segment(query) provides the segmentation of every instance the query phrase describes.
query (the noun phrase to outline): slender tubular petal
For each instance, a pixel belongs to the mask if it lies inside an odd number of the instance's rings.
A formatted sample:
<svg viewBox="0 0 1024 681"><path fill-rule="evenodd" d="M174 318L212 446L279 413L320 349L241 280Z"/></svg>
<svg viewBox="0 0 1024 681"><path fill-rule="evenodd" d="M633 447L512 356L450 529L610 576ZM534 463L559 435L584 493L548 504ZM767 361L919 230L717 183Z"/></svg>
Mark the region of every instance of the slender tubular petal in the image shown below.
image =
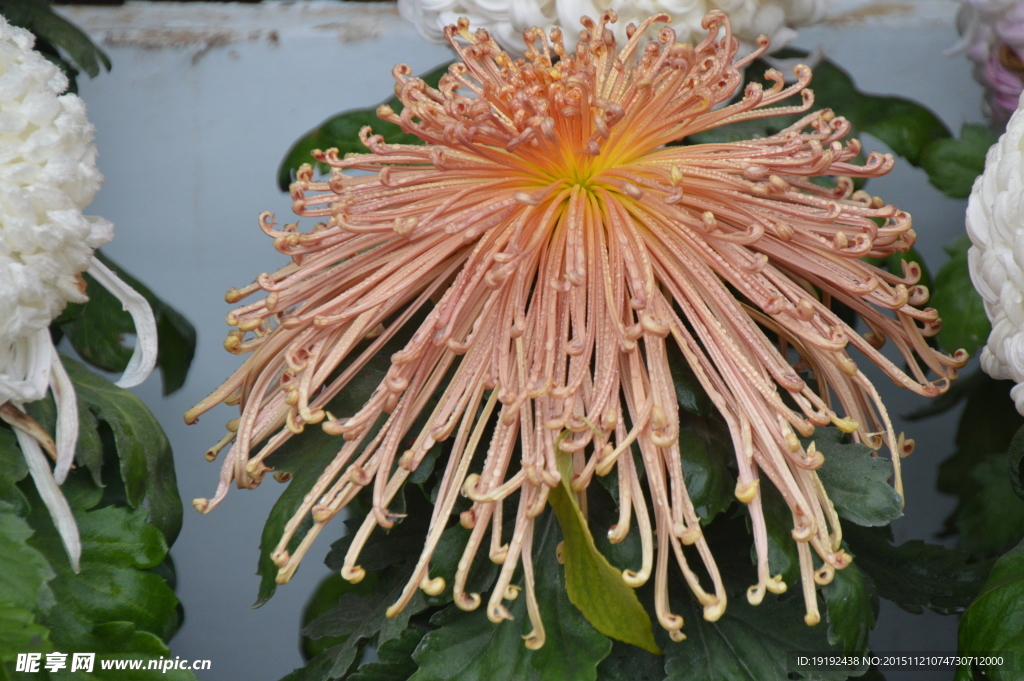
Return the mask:
<svg viewBox="0 0 1024 681"><path fill-rule="evenodd" d="M122 303L123 307L132 317L136 332L136 341L131 358L117 385L123 388L133 387L143 382L156 366L157 356L157 336L155 316L149 304L143 296L126 284L112 271L94 256L87 271Z"/></svg>
<svg viewBox="0 0 1024 681"><path fill-rule="evenodd" d="M79 573L82 547L76 521L66 499L54 478L53 474L38 442L20 429L16 429L15 433L40 496L49 512L67 553L73 571Z"/></svg>
<svg viewBox="0 0 1024 681"><path fill-rule="evenodd" d="M221 401L241 409L212 453L229 443L215 497L192 502L204 513L223 501L230 487L255 488L269 469L266 456L312 425L338 437L337 454L314 481L271 552L279 584L288 581L324 526L364 489L370 507L345 556L341 576L355 583L367 574L358 561L374 530L393 527L395 494L435 446L448 455L421 554L387 616L396 616L420 591L435 593L451 579L456 606L472 611L486 599L466 591L470 569L480 549L501 568L485 610L495 624L509 617L515 575L523 574L534 648L546 637L534 588L533 523L564 474L584 513L594 476L617 475L619 515L608 540L619 543L636 527L643 557L621 574L630 587L652 580L657 619L675 641L685 637L682 618L670 610L669 577L678 568L708 622L723 616L732 585L725 585L685 481L683 427L671 365L681 354L729 429L739 468L734 494L750 515L758 576L746 595L752 605L789 588L771 569L762 490L772 484L790 509L811 626L818 621L816 588L849 564L835 510L816 472L824 460L811 439L819 426L836 426L876 451L886 446L894 458L894 489L902 493L899 459L907 444L857 362L872 362L896 383L926 396L943 393L967 355L943 355L924 341L940 324L935 310L915 308L927 299L914 266L892 274L862 260L907 251L915 241L909 214L853 188L853 177L878 177L893 168L892 156L870 153L862 166L850 123L827 110L812 111L811 69L797 64L792 82L771 69L731 104L745 66L765 49L740 60L727 17L716 11L704 17L707 38L695 46L678 42L662 14L627 29L625 45L614 41L615 11L584 19L575 53L567 50L560 31L527 30L525 58L513 59L464 18L444 32L460 58L433 89L402 64L393 69L402 113L381 106L378 116L426 142L422 145L389 144L367 126L359 134L369 153L339 157L337 148L313 153L330 175L315 180L311 165L303 165L290 189L295 214L319 221L307 232L262 214L259 226L291 263L227 295L233 303L261 291L266 295L230 312L226 350L251 355L235 374L185 416L190 423ZM736 143L670 144L729 123L796 113L795 122L775 135ZM327 412L385 342L407 338L362 406L337 415ZM430 579L432 559L462 495L472 503L457 519L470 533L455 575ZM854 311L873 332L865 339L831 309L834 300ZM889 339L905 360L898 365L877 351Z"/></svg>
<svg viewBox="0 0 1024 681"><path fill-rule="evenodd" d="M50 384L54 397L57 410L56 435L56 464L53 476L58 485L63 483L74 461L79 429L78 407L73 385L62 364L56 349L51 346L51 371Z"/></svg>

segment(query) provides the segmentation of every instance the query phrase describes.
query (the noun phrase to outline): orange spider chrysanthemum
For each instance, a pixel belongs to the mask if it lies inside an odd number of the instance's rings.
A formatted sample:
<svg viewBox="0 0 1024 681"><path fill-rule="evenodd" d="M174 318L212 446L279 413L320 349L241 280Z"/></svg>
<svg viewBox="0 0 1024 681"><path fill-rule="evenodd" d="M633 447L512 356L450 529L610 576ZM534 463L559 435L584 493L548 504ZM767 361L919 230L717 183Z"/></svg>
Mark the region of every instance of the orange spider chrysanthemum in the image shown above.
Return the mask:
<svg viewBox="0 0 1024 681"><path fill-rule="evenodd" d="M373 528L393 525L388 504L435 443L451 438L450 452L422 555L392 615L420 589L440 591L429 575L431 557L460 492L474 502L460 521L473 530L453 583L455 603L466 610L479 606L481 597L464 591L469 565L490 530L491 557L503 565L487 607L493 621L509 616L502 602L522 557L529 604L536 606L529 553L533 523L559 479L556 450L573 453L576 491L616 468L621 516L610 532L612 542L624 539L635 515L643 546L641 565L623 575L634 586L654 575L657 619L677 639L683 620L670 612L666 581L672 554L711 621L727 606L725 590L684 484L678 435L680 422L666 344L676 344L731 429L739 473L735 495L750 508L759 580L747 593L752 604L786 586L770 572L759 480L766 475L791 508L810 625L818 621L811 551L825 563L820 580L848 564L835 511L815 473L823 456L797 438L832 423L874 449L889 447L900 494L899 457L913 446L896 434L875 389L847 352L851 347L902 386L927 396L942 393L967 356L940 354L924 341L940 327L936 310L912 307L928 300L913 264L900 277L861 260L907 250L915 240L909 215L854 188L851 178L881 176L893 166L892 156L872 153L863 166L849 163L861 151L847 121L826 110L810 113L777 135L738 143L666 146L691 134L738 121L807 111L812 103L809 68L795 68L796 83L787 87L780 72L768 71L771 86L748 85L740 102L718 108L741 84L740 70L765 49L735 62L737 44L722 13L706 16L707 38L697 46L679 43L667 27L644 39L664 14L627 29L628 44L617 48L606 13L598 22L586 18L575 54L567 53L559 31L526 30L526 58L513 61L484 31L470 32L465 19L446 33L461 58L433 90L401 64L394 71L402 113L381 106L379 116L422 138L426 146L391 145L365 128L360 135L371 153L339 159L335 149L316 156L333 170L321 183L305 165L291 189L296 214L325 220L310 231L278 230L266 213L260 225L292 263L228 297L234 301L260 290L267 296L230 314L229 350L253 353L225 384L186 416L190 421L219 402L240 403L241 417L215 451L231 442L215 499L194 502L205 513L222 500L231 482L254 488L269 469L263 460L304 425L317 424L339 437L339 451L288 525L273 555L286 582L321 529L365 487L372 486L373 509L351 543L341 575L360 580L359 554ZM427 314L368 402L357 412L336 419L323 409L384 344L421 309ZM832 300L851 308L871 331L861 337L829 308ZM519 492L513 536L502 537L501 501ZM694 544L710 578L710 592L687 564L682 545ZM907 361L909 376L878 351L889 338ZM642 456L652 509L648 507L630 451L634 445ZM303 520L314 520L294 554L286 549ZM812 390L790 363L798 356L817 381ZM542 626L531 606L535 646L543 642ZM836 177L834 189L811 183L816 176ZM801 93L801 106L771 106ZM353 350L365 338L375 339L355 358ZM482 472L468 475L474 457Z"/></svg>

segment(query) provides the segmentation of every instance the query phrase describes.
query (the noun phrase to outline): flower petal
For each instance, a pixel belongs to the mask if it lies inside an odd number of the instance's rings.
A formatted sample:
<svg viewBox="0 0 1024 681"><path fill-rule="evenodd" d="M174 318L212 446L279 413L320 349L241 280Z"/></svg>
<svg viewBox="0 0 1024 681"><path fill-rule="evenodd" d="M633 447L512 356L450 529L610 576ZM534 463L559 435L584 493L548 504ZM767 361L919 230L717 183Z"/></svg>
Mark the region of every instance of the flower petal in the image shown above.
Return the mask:
<svg viewBox="0 0 1024 681"><path fill-rule="evenodd" d="M135 325L137 338L132 356L120 380L115 385L124 388L133 387L143 382L154 369L157 359L157 337L155 317L152 310L144 297L125 283L112 271L93 256L87 271L92 276L121 301L124 310L130 313Z"/></svg>
<svg viewBox="0 0 1024 681"><path fill-rule="evenodd" d="M77 574L80 570L81 542L76 522L69 505L53 476L40 445L36 440L19 429L15 429L15 433L24 455L39 494L50 513L51 517L65 547L72 568Z"/></svg>
<svg viewBox="0 0 1024 681"><path fill-rule="evenodd" d="M79 428L78 410L74 387L61 362L59 355L51 344L51 371L50 384L54 397L57 411L56 432L56 464L53 476L57 484L63 484L74 461Z"/></svg>
<svg viewBox="0 0 1024 681"><path fill-rule="evenodd" d="M6 357L0 357L0 364L3 368L0 372L0 404L7 401L24 402L39 400L46 395L49 377L52 342L47 327L37 331L32 337L15 340L5 352L10 354Z"/></svg>

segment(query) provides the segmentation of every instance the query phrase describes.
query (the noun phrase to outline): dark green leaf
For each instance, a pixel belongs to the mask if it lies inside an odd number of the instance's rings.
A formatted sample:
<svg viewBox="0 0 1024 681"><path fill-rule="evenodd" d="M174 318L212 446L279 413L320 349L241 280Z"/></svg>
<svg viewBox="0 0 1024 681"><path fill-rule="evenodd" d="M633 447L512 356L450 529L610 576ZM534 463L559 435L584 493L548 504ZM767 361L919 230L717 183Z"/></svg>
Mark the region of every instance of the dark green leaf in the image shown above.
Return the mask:
<svg viewBox="0 0 1024 681"><path fill-rule="evenodd" d="M886 459L872 456L870 448L861 444L842 444L843 433L835 427L819 428L811 438L804 440L805 448L813 441L817 448L824 456L824 462L817 473L835 507L837 513L842 517L860 525L871 526L885 525L902 515L900 498L888 481L893 475L892 463Z"/></svg>
<svg viewBox="0 0 1024 681"><path fill-rule="evenodd" d="M96 419L82 399L76 395L76 401L79 418L79 431L75 457L76 463L88 469L96 486L102 486L102 470L104 455ZM25 405L27 411L51 436L55 436L57 409L52 395L48 394L44 398Z"/></svg>
<svg viewBox="0 0 1024 681"><path fill-rule="evenodd" d="M102 670L99 660L146 660L144 666L148 666L148 661L161 658L170 658L171 654L165 643L152 633L137 630L132 622L110 622L96 626L93 630L91 644L97 655L93 673L89 674L79 673L67 676L75 681L123 681L125 677L125 670ZM190 671L170 669L143 669L132 671L132 681L195 681L195 675Z"/></svg>
<svg viewBox="0 0 1024 681"><path fill-rule="evenodd" d="M818 652L824 654L834 654L835 650L829 645L827 628L822 622L811 628L804 623L804 607L802 598L792 597L784 601L769 593L759 606L751 606L741 593L731 600L725 612L715 623L703 620L703 609L689 593L672 602L673 611L683 617L686 623L683 630L688 639L677 643L671 643L665 648L667 681L787 681L794 678L809 678L789 676L787 654L794 651ZM829 667L817 670L812 678L821 681L842 681L864 669Z"/></svg>
<svg viewBox="0 0 1024 681"><path fill-rule="evenodd" d="M868 635L875 624L878 606L878 595L870 578L854 563L841 570L837 570L831 583L823 587L821 591L827 606L828 632L829 643L836 645L846 654L860 654L868 651Z"/></svg>
<svg viewBox="0 0 1024 681"><path fill-rule="evenodd" d="M88 300L75 318L61 326L69 341L82 358L91 364L106 371L119 372L124 370L133 352L123 344L124 335L135 333L134 323L118 299L86 273ZM186 318L155 295L148 288L97 250L97 257L129 285L145 297L152 309L156 320L158 337L158 351L157 364L161 369L164 395L174 392L184 384L196 348L196 331Z"/></svg>
<svg viewBox="0 0 1024 681"><path fill-rule="evenodd" d="M288 151L279 168L278 175L278 185L282 191L287 191L290 184L294 179L296 170L304 163L314 163L312 151L317 149L324 150L337 147L340 158L349 153L367 153L366 149L359 139L359 131L365 126L370 126L375 134L383 135L388 144L423 144L422 140L412 134L403 132L399 126L381 120L376 116L377 106L368 108L351 110L331 117L298 139ZM448 72L448 62L421 76L428 85L436 87L442 75ZM401 112L402 104L395 96L383 102L397 113ZM327 173L327 167L318 165L320 170Z"/></svg>
<svg viewBox="0 0 1024 681"><path fill-rule="evenodd" d="M731 443L729 450L725 450L720 441L708 441L695 428L685 429L681 422L679 442L684 481L689 495L697 514L705 525L719 513L729 508L734 500L735 477L728 468L728 461L732 458Z"/></svg>
<svg viewBox="0 0 1024 681"><path fill-rule="evenodd" d="M897 154L905 158L913 165L919 165L923 153L934 140L950 137L950 132L938 117L928 109L910 100L898 97L868 95L859 91L848 74L826 58L814 68L814 78L811 85L815 95L815 107L830 108L850 121L857 131L869 133L884 142Z"/></svg>
<svg viewBox="0 0 1024 681"><path fill-rule="evenodd" d="M915 540L894 547L888 528L861 528L844 524L844 537L855 555L855 563L875 584L879 595L911 613L920 614L926 608L941 614L961 613L978 594L991 568L991 561L969 564L964 553Z"/></svg>
<svg viewBox="0 0 1024 681"><path fill-rule="evenodd" d="M967 252L971 245L968 236L963 236L945 248L951 257L937 274L929 305L938 310L944 324L936 337L943 350L953 352L961 348L972 354L987 340L991 327L980 296L972 285L968 265Z"/></svg>
<svg viewBox="0 0 1024 681"><path fill-rule="evenodd" d="M1014 435L1024 422L1009 395L1013 383L1009 381L996 381L979 371L967 380L970 384L956 436L957 452L939 466L938 490L958 497L958 507L946 521L947 534L960 532L960 547L969 551L975 558L994 557L1015 544L1024 502L1015 495L1007 472L1009 459L1008 451Z"/></svg>
<svg viewBox="0 0 1024 681"><path fill-rule="evenodd" d="M621 573L598 551L569 483L572 478L571 457L559 454L559 466L562 482L549 492L549 503L556 515L564 537L563 554L565 569L566 589L570 600L596 629L607 636L635 645L655 653L661 652L653 638L650 618L632 590L624 581Z"/></svg>
<svg viewBox="0 0 1024 681"><path fill-rule="evenodd" d="M613 640L612 650L608 657L604 659L598 667L597 681L661 681L665 678L664 667L664 657L656 655L636 647Z"/></svg>
<svg viewBox="0 0 1024 681"><path fill-rule="evenodd" d="M414 627L410 627L402 632L399 636L384 643L377 648L377 661L361 664L355 674L348 677L348 681L406 681L418 669L412 658L412 654L424 636L424 631Z"/></svg>
<svg viewBox="0 0 1024 681"><path fill-rule="evenodd" d="M690 414L697 416L706 416L712 414L714 410L713 404L683 354L676 344L670 342L667 346L669 358L669 364L675 388L678 406Z"/></svg>
<svg viewBox="0 0 1024 681"><path fill-rule="evenodd" d="M378 528L371 534L359 555L359 565L366 570L378 571L394 565L416 560L421 553L428 528L432 507L417 490L408 494L411 499L406 510L407 516L401 519L389 530ZM363 517L346 520L346 525L351 524L351 531L344 537L332 544L324 563L332 570L340 571L358 525L362 523Z"/></svg>
<svg viewBox="0 0 1024 681"><path fill-rule="evenodd" d="M963 124L960 139L938 139L926 148L921 164L927 173L931 183L946 195L956 198L964 198L969 197L975 178L984 171L987 150L997 141L995 136L985 125L971 124Z"/></svg>
<svg viewBox="0 0 1024 681"><path fill-rule="evenodd" d="M72 505L81 536L83 547L80 574L72 573L63 547L47 511L33 491L29 496L34 500L29 521L35 532L28 543L44 555L56 573L56 577L48 583L57 601L42 620L51 629L54 645L59 649L98 650L99 637L93 628L111 622L128 622L141 631L169 640L179 625L178 600L162 578L147 570L140 569L161 562L167 548L160 533L150 526L140 523L145 511L111 507L89 512Z"/></svg>
<svg viewBox="0 0 1024 681"><path fill-rule="evenodd" d="M32 529L24 519L16 515L12 506L4 502L0 502L0 608L18 608L28 610L35 610L40 599L40 591L55 574L43 555L26 542L32 534Z"/></svg>
<svg viewBox="0 0 1024 681"><path fill-rule="evenodd" d="M1011 443L1008 454L1008 465L1011 484L1013 490L1016 495L1024 500L1024 425L1018 431Z"/></svg>
<svg viewBox="0 0 1024 681"><path fill-rule="evenodd" d="M792 537L793 517L791 511L779 492L772 485L765 485L760 488L768 538L768 547L769 567L772 576L781 575L784 582L788 585L795 586L800 584L800 571L796 543ZM752 563L756 564L755 548L751 546Z"/></svg>
<svg viewBox="0 0 1024 681"><path fill-rule="evenodd" d="M12 24L28 29L38 37L37 48L53 61L63 68L68 76L74 92L74 79L80 69L86 71L92 78L100 74L101 66L109 70L111 66L109 58L85 33L52 10L49 4L43 0L1 0L0 5L0 13ZM54 45L64 50L78 68L76 69L66 62L54 49Z"/></svg>
<svg viewBox="0 0 1024 681"><path fill-rule="evenodd" d="M990 557L999 555L1024 538L1024 501L1015 494L1008 474L1009 454L988 454L970 470L971 481L977 486L978 491L965 501L958 510L957 519L959 538L958 546L974 557Z"/></svg>
<svg viewBox="0 0 1024 681"><path fill-rule="evenodd" d="M430 578L443 577L447 583L445 589L439 596L428 599L431 605L443 605L452 601L452 588L457 569L470 535L469 530L456 523L444 531L431 559ZM480 551L476 556L470 570L466 586L467 593L482 593L488 590L497 576L499 567L488 558L486 552ZM510 533L514 519L514 514L506 514L504 532ZM423 540L418 548L422 549ZM415 553L418 557L419 550Z"/></svg>
<svg viewBox="0 0 1024 681"><path fill-rule="evenodd" d="M62 361L74 385L80 405L85 404L90 412L109 426L113 434L128 503L137 508L145 501L150 513L150 521L163 533L168 545L172 545L181 527L182 507L178 493L172 453L167 438L156 419L139 398L87 370L81 364L62 356Z"/></svg>
<svg viewBox="0 0 1024 681"><path fill-rule="evenodd" d="M28 610L14 607L4 604L0 604L0 679L7 679L4 668L4 663L14 662L18 653L41 652L46 652L52 649L48 639L49 630L35 622L33 613Z"/></svg>
<svg viewBox="0 0 1024 681"><path fill-rule="evenodd" d="M556 546L562 537L553 513L547 512L535 521L533 553L536 597L545 634L545 645L535 652L524 645L523 638L533 630L525 609L526 595L522 593L508 605L514 619L495 625L487 619L485 606L466 614L451 606L431 619L440 628L426 635L414 655L420 669L412 678L418 681L439 679L469 681L537 679L541 681L596 681L598 665L611 649L611 642L597 631L570 602L566 592L563 569L556 560Z"/></svg>
<svg viewBox="0 0 1024 681"><path fill-rule="evenodd" d="M147 515L144 509L130 509L107 507L78 515L79 532L83 539L83 553L87 553L92 561L134 567L138 569L154 568L162 562L167 552L167 546L161 533L156 527L146 522Z"/></svg>
<svg viewBox="0 0 1024 681"><path fill-rule="evenodd" d="M28 501L21 492L16 483L24 478L28 473L28 469L14 433L4 426L0 426L0 502L10 504L15 514L21 516L27 515L29 511Z"/></svg>
<svg viewBox="0 0 1024 681"><path fill-rule="evenodd" d="M525 597L521 595L507 606L514 618L495 625L487 619L486 608L482 607L465 614L452 605L431 619L439 628L427 634L412 656L420 668L409 681L540 681L539 673L529 665L534 652L524 646L522 636L529 625L526 610Z"/></svg>
<svg viewBox="0 0 1024 681"><path fill-rule="evenodd" d="M342 596L348 593L357 593L366 594L370 593L377 582L376 576L371 574L358 584L353 584L342 578L340 574L335 572L322 580L304 608L301 623L302 629L325 613L336 608ZM322 637L314 639L302 635L300 647L304 658L309 660L329 648L344 642L344 637Z"/></svg>
<svg viewBox="0 0 1024 681"><path fill-rule="evenodd" d="M1024 663L1024 542L998 559L980 594L963 615L958 632L958 646L960 651L988 655L1000 655L1011 659L1012 665L984 667L986 678L996 681L1017 680L1021 678L1021 667ZM967 668L960 668L956 679L971 680L971 676Z"/></svg>
<svg viewBox="0 0 1024 681"><path fill-rule="evenodd" d="M318 676L306 676L297 678L324 679L342 678L356 659L362 642L378 634L379 646L397 637L407 628L410 617L426 608L426 603L421 592L417 592L408 605L393 620L386 617L385 612L400 596L412 572L411 565L409 569L393 569L387 572L372 591L366 594L350 592L342 595L336 607L324 613L303 628L303 635L313 639L325 637L346 637L344 642L325 651L312 660L308 666L314 669L322 668L324 672Z"/></svg>
<svg viewBox="0 0 1024 681"><path fill-rule="evenodd" d="M277 588L276 577L279 569L270 557L281 537L285 526L303 502L304 498L326 467L334 458L343 443L336 437L330 436L318 427L310 427L299 437L293 437L268 459L268 464L276 470L292 474L292 479L273 507L263 529L260 546L260 555L257 572L261 577L258 598L253 607L260 606L272 597ZM289 550L294 550L308 529L308 525L303 524L289 545Z"/></svg>
<svg viewBox="0 0 1024 681"><path fill-rule="evenodd" d="M538 671L542 681L596 681L598 664L611 652L611 641L596 630L570 601L566 586L565 571L556 559L556 545L562 536L553 513L548 513L535 520L534 540L537 544L534 554L537 601L546 635L546 644L534 652L531 664Z"/></svg>

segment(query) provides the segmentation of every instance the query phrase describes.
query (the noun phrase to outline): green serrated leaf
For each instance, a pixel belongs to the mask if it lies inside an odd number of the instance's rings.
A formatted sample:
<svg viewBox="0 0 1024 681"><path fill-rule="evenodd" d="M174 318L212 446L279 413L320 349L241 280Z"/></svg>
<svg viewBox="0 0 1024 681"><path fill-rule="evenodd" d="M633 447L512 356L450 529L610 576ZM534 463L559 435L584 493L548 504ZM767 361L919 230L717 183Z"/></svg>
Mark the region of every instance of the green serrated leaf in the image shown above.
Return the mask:
<svg viewBox="0 0 1024 681"><path fill-rule="evenodd" d="M983 667L985 678L995 681L1007 681L1021 679L1021 665L1024 660L1024 542L1009 551L996 561L991 573L976 601L970 605L962 617L958 633L958 647L961 652L979 653L1010 658L1010 664L1003 666L992 665ZM969 667L958 668L956 680L970 681L974 678Z"/></svg>
<svg viewBox="0 0 1024 681"><path fill-rule="evenodd" d="M377 583L376 576L371 573L363 580L357 584L350 583L335 572L322 580L304 608L300 626L304 628L322 615L337 607L342 596L349 593L369 594ZM304 659L310 660L329 648L345 642L345 637L322 637L314 639L302 635L300 646Z"/></svg>
<svg viewBox="0 0 1024 681"><path fill-rule="evenodd" d="M287 153L278 170L278 186L283 191L287 191L290 184L294 179L296 170L304 163L314 163L312 151L316 149L326 150L337 147L340 158L349 153L367 153L366 149L359 139L359 131L365 126L370 126L375 134L382 134L388 144L423 144L422 140L412 134L403 132L399 126L381 120L376 116L377 106L363 109L355 109L331 117L298 139ZM450 61L420 76L430 87L436 87L442 75L447 73ZM403 107L397 97L393 97L382 103L391 107L396 113L400 113ZM322 172L329 172L327 166L316 164Z"/></svg>
<svg viewBox="0 0 1024 681"><path fill-rule="evenodd" d="M147 512L143 509L130 509L105 507L80 515L78 522L79 530L83 540L83 552L88 551L92 561L130 566L140 569L154 568L162 562L168 551L163 535L156 527L147 522Z"/></svg>
<svg viewBox="0 0 1024 681"><path fill-rule="evenodd" d="M549 492L549 502L556 515L564 537L563 554L565 569L566 589L570 600L597 630L609 637L632 644L656 654L661 652L653 638L651 620L631 588L624 581L621 574L597 549L585 519L580 510L569 482L572 478L571 457L559 454L559 469L562 479L561 483Z"/></svg>
<svg viewBox="0 0 1024 681"><path fill-rule="evenodd" d="M51 629L53 643L59 649L98 651L101 644L94 630L98 625L114 622L129 622L139 630L169 640L179 626L178 599L160 576L139 567L149 567L161 561L166 553L166 545L159 531L138 522L143 512L111 507L89 512L72 505L82 540L81 571L77 574L71 571L62 543L45 508L31 489L27 494L32 501L29 523L36 532L27 542L44 555L56 574L49 584L56 601L42 621Z"/></svg>
<svg viewBox="0 0 1024 681"><path fill-rule="evenodd" d="M27 543L32 534L32 529L24 519L16 515L14 506L0 501L0 608L12 608L28 610L35 610L39 601L40 591L55 574L43 555Z"/></svg>
<svg viewBox="0 0 1024 681"><path fill-rule="evenodd" d="M0 5L0 12L11 24L25 28L37 36L36 48L65 71L69 79L69 91L76 92L75 79L80 69L86 71L92 77L99 75L102 66L108 70L112 67L109 58L83 31L53 11L49 4L43 0L1 0ZM70 58L75 66L70 65L55 48L60 47Z"/></svg>
<svg viewBox="0 0 1024 681"><path fill-rule="evenodd" d="M679 407L690 414L697 416L708 416L714 412L714 407L712 402L681 351L675 343L666 344L669 358L669 364Z"/></svg>
<svg viewBox="0 0 1024 681"><path fill-rule="evenodd" d="M843 434L839 429L832 427L822 428L818 427L812 437L804 440L804 446L808 447L812 441L824 456L824 464L816 471L839 516L858 524L868 526L885 525L902 515L901 500L889 482L893 474L892 463L886 459L872 456L870 448L861 444L842 444Z"/></svg>
<svg viewBox="0 0 1024 681"><path fill-rule="evenodd" d="M958 547L976 558L998 556L1024 538L1024 501L1015 494L1008 474L1009 454L990 454L977 463L970 471L971 480L979 489L958 509L957 526L959 533Z"/></svg>
<svg viewBox="0 0 1024 681"><path fill-rule="evenodd" d="M18 653L46 652L52 649L48 639L49 631L35 621L34 614L30 610L14 607L7 604L0 603L0 679L8 678L5 674L4 663L14 662Z"/></svg>
<svg viewBox="0 0 1024 681"><path fill-rule="evenodd" d="M1010 449L1015 434L1024 424L1024 418L1017 412L1009 391L1013 384L1009 381L996 381L979 372L969 379L971 385L956 436L957 452L939 466L938 490L958 497L958 507L946 521L947 533L959 532L958 546L977 559L997 556L1015 545L1024 535L1024 501L1015 494L1009 473Z"/></svg>
<svg viewBox="0 0 1024 681"><path fill-rule="evenodd" d="M60 327L81 357L94 366L107 371L120 372L125 369L133 351L124 345L124 336L135 332L134 322L119 300L87 274L84 274L89 298L75 317ZM111 260L97 250L96 256L130 286L144 296L151 306L156 320L158 339L157 365L160 369L163 383L164 395L177 391L184 383L196 349L196 331L183 315L156 296L153 292Z"/></svg>
<svg viewBox="0 0 1024 681"><path fill-rule="evenodd" d="M1011 485L1015 494L1022 499L1024 499L1024 425L1016 433L1008 451L1008 466Z"/></svg>
<svg viewBox="0 0 1024 681"><path fill-rule="evenodd" d="M978 594L991 569L992 562L968 563L967 555L962 552L914 540L895 546L891 543L891 532L886 528L864 528L844 525L844 536L856 557L854 562L875 584L879 595L911 613L920 614L927 608L940 614L952 614L962 612Z"/></svg>
<svg viewBox="0 0 1024 681"><path fill-rule="evenodd" d="M823 587L821 591L827 606L828 634L828 641L847 654L862 654L868 651L870 630L874 627L878 610L878 596L872 580L854 563L841 570L837 570L831 583Z"/></svg>
<svg viewBox="0 0 1024 681"><path fill-rule="evenodd" d="M404 609L395 618L387 618L385 612L400 596L412 572L411 566L407 569L392 569L379 576L379 581L374 589L368 593L349 592L342 595L336 607L325 612L302 629L302 634L312 639L327 637L345 637L344 642L330 648L311 660L305 675L296 677L306 679L334 679L343 677L351 667L365 640L377 635L378 645L383 645L390 640L398 638L407 627L410 617L424 610L427 606L422 593L418 592Z"/></svg>
<svg viewBox="0 0 1024 681"><path fill-rule="evenodd" d="M131 669L132 681L155 681L162 679L173 681L195 681L195 676L191 671L176 669L148 668L149 661L170 658L170 651L161 639L149 632L137 630L133 622L110 622L98 625L93 629L91 645L96 646L91 650L97 653L92 673L77 672L72 675L65 670L59 674L51 674L49 679L64 681L123 681L126 670ZM139 659L144 661L141 669L132 669L132 664ZM112 669L103 669L103 661L111 663Z"/></svg>
<svg viewBox="0 0 1024 681"><path fill-rule="evenodd" d="M683 476L687 490L696 512L703 524L707 524L718 514L729 508L735 500L735 478L728 466L728 461L732 458L731 443L727 452L720 442L706 439L694 428L684 428L685 418L679 431L679 445L682 464Z"/></svg>
<svg viewBox="0 0 1024 681"><path fill-rule="evenodd" d="M405 511L406 517L401 519L389 530L378 528L370 535L359 555L359 565L369 571L378 571L397 564L404 564L417 559L422 550L429 523L432 507L419 492L415 491L410 494L411 500ZM353 530L332 544L324 563L332 570L340 571L355 533ZM363 517L350 519L345 523L354 529L362 523Z"/></svg>
<svg viewBox="0 0 1024 681"><path fill-rule="evenodd" d="M441 628L427 634L413 656L420 668L411 679L418 681L450 680L455 681L477 681L535 679L542 681L596 681L598 665L611 649L611 642L593 628L570 601L566 592L563 569L556 560L556 545L562 537L553 513L547 512L535 521L533 553L536 595L546 639L544 646L535 651L525 647L523 637L533 630L525 608L526 596L522 594L508 605L514 619L495 625L487 619L485 607L465 614L451 606L430 620Z"/></svg>
<svg viewBox="0 0 1024 681"><path fill-rule="evenodd" d="M431 618L431 623L439 627L425 636L412 656L419 668L409 681L540 681L540 674L529 665L534 652L523 645L524 621L528 627L525 598L521 596L507 605L514 619L496 625L487 619L486 608L482 607L466 614L452 605Z"/></svg>
<svg viewBox="0 0 1024 681"><path fill-rule="evenodd" d="M926 148L921 165L927 173L931 183L946 195L956 198L965 198L969 196L975 179L984 171L986 155L988 150L998 139L985 125L971 124L963 124L960 139L938 139Z"/></svg>
<svg viewBox="0 0 1024 681"><path fill-rule="evenodd" d="M353 675L349 676L347 681L405 681L416 672L417 667L412 658L412 654L422 639L425 633L422 629L411 627L402 632L398 637L390 640L379 646L376 651L378 661L361 664Z"/></svg>
<svg viewBox="0 0 1024 681"><path fill-rule="evenodd" d="M28 474L28 469L14 433L8 428L0 425L0 502L9 504L16 515L24 517L29 513L29 507L28 502L16 484Z"/></svg>
<svg viewBox="0 0 1024 681"><path fill-rule="evenodd" d="M597 671L597 681L661 681L665 678L664 667L665 661L663 656L659 656L635 647L613 640L612 652L599 665Z"/></svg>
<svg viewBox="0 0 1024 681"><path fill-rule="evenodd" d="M822 623L810 628L803 622L804 606L801 598L790 598L784 601L772 594L767 595L759 606L751 606L743 596L731 599L725 612L715 623L703 620L703 610L696 599L687 594L672 602L672 611L684 617L686 640L668 644L665 650L667 681L787 681L791 678L786 655L793 651L819 652L823 654L834 654L835 650L828 644L826 627ZM862 672L863 668L824 667L816 670L813 678L819 681L844 681L850 676Z"/></svg>
<svg viewBox="0 0 1024 681"><path fill-rule="evenodd" d="M782 580L787 584L800 584L800 560L797 556L796 542L793 538L793 515L779 491L769 484L761 487L761 508L768 533L768 566L772 575L782 575ZM750 550L750 560L752 564L757 565L757 554L752 544Z"/></svg>
<svg viewBox="0 0 1024 681"><path fill-rule="evenodd" d="M137 396L92 373L73 360L62 356L62 361L74 385L80 405L84 404L95 417L105 422L112 431L128 504L137 508L145 501L149 511L150 520L163 534L168 545L173 544L181 527L182 505L178 493L172 453L166 435L153 415Z"/></svg>
<svg viewBox="0 0 1024 681"><path fill-rule="evenodd" d="M936 338L942 349L951 353L961 348L972 354L985 343L991 330L991 324L985 312L982 298L973 287L968 266L967 252L971 245L969 238L964 235L945 248L951 259L938 271L929 305L938 310L944 323Z"/></svg>

